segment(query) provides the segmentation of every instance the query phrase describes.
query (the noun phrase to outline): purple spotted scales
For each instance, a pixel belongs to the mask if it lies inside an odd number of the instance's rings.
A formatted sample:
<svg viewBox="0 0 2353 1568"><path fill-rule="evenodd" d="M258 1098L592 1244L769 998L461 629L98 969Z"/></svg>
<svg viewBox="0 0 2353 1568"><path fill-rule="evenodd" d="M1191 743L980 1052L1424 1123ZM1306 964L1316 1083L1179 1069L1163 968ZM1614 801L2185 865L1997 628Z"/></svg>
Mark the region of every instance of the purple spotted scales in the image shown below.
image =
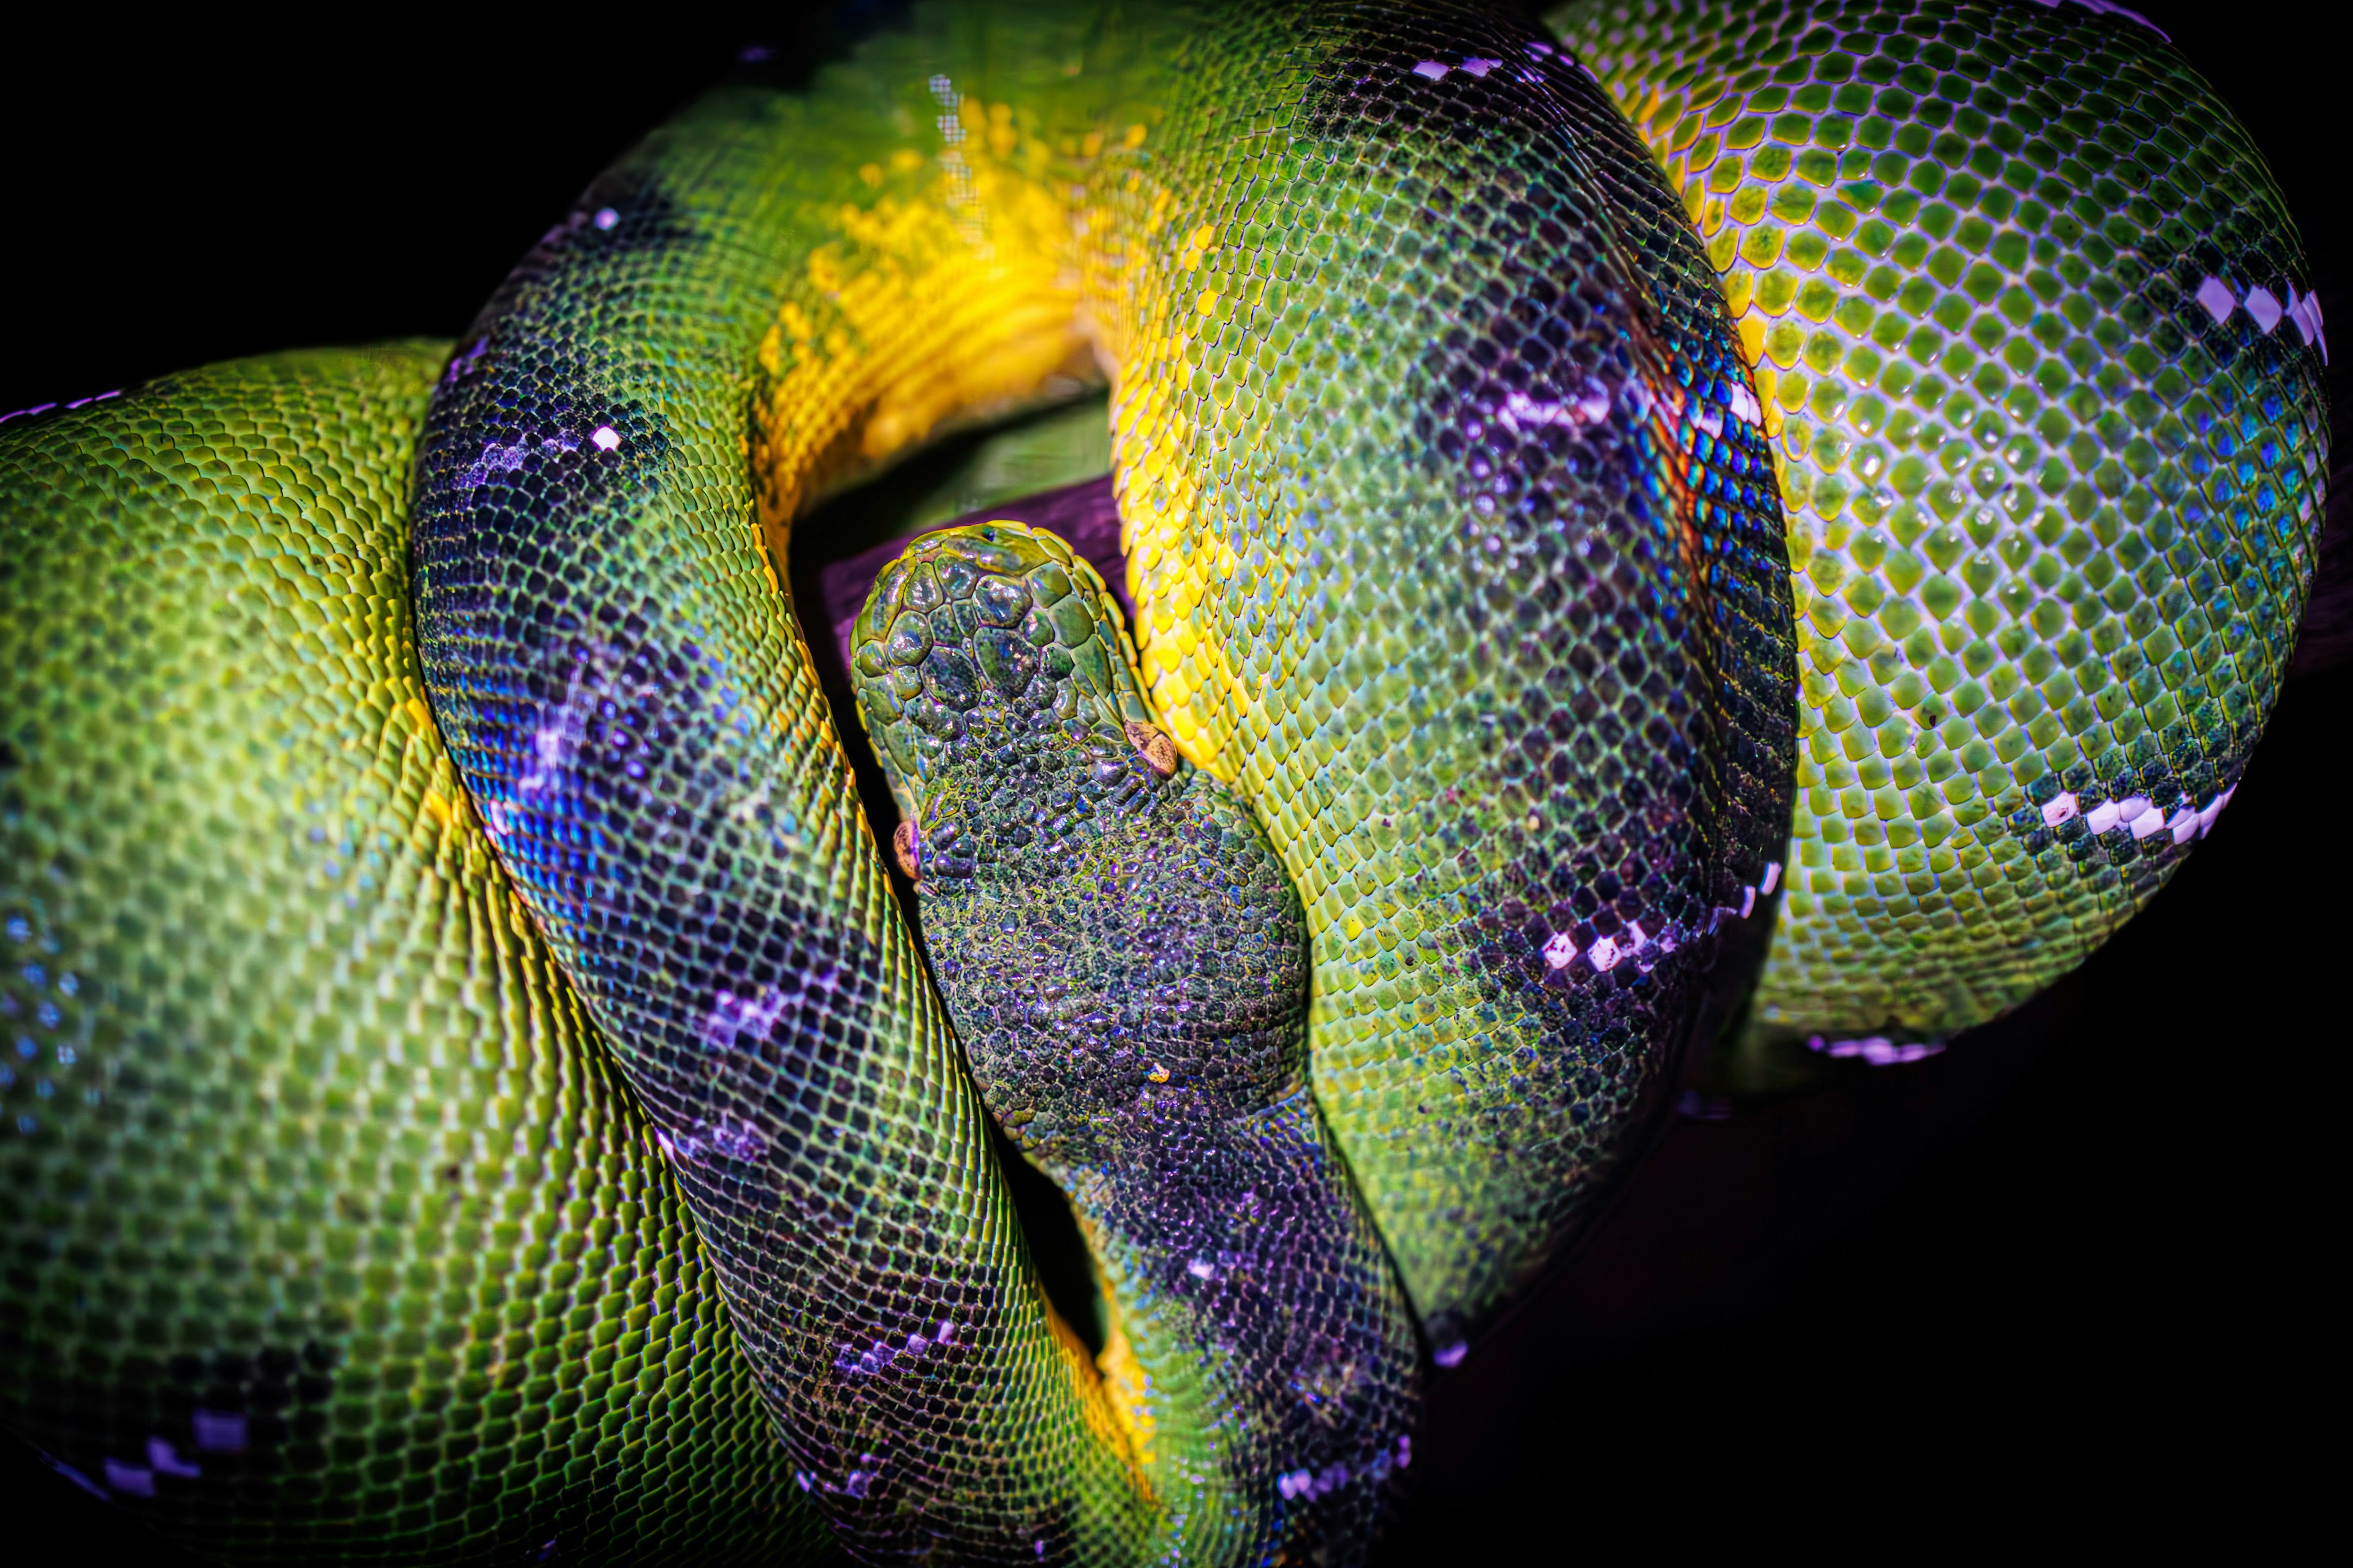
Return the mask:
<svg viewBox="0 0 2353 1568"><path fill-rule="evenodd" d="M1551 19L1637 124L1699 228L1736 318L1776 437L1804 662L1799 794L1786 901L1755 1007L1752 1053L1775 1037L1886 1056L1998 1016L2072 966L2153 894L2213 822L2246 763L2289 657L2322 517L2324 330L2294 226L2247 135L2154 32L2116 6L1902 4L1571 5Z"/></svg>
<svg viewBox="0 0 2353 1568"><path fill-rule="evenodd" d="M1410 1308L1306 1081L1307 932L1299 902L1265 834L1227 786L1179 759L1144 706L1119 609L1092 569L1051 534L1001 521L930 535L880 575L852 637L859 709L901 805L896 853L917 884L927 955L986 1104L1024 1153L1069 1193L1097 1259L1111 1324L1103 1366L1115 1410L1182 1496L1180 1454L1199 1453L1224 1489L1272 1515L1278 1550L1365 1537L1403 1480L1421 1381ZM1198 1548L1224 1530L1216 1489L1186 1511L1212 1512L1188 1533Z"/></svg>
<svg viewBox="0 0 2353 1568"><path fill-rule="evenodd" d="M2319 521L2325 323L2277 192L2228 112L2128 10L2079 0L1573 5L1558 26L1452 3L970 4L866 7L821 51L764 52L622 158L550 227L459 343L280 355L0 420L0 1416L86 1486L199 1549L237 1560L775 1560L822 1553L961 1563L1364 1561L1404 1488L1419 1396L1571 1253L1669 1110L1686 1047L1726 1033L1777 942L1729 1082L1774 1088L1823 1053L1914 1060L2065 970L2151 894L2229 804L2287 656ZM1105 410L1058 511L1126 587L1133 627L1070 549L990 510L874 571L890 495L959 442ZM816 605L875 585L841 673ZM795 530L833 553L814 598L793 577ZM853 683L898 807L846 720Z"/></svg>
<svg viewBox="0 0 2353 1568"><path fill-rule="evenodd" d="M232 1561L512 1562L524 1548L615 1562L760 1562L821 1549L822 1524L795 1489L675 1178L496 861L424 700L406 590L405 506L417 431L448 345L408 343L233 362L0 431L0 1021L14 1049L0 1058L1 1421L161 1531Z"/></svg>
<svg viewBox="0 0 2353 1568"><path fill-rule="evenodd" d="M1451 1361L1575 1242L1662 1108L1709 988L1741 989L1741 941L1786 834L1795 678L1778 512L1761 422L1707 263L1668 189L1599 88L1548 44L1495 18L1432 11L1367 36L1333 16L1308 31L1325 53L1315 92L1293 109L1268 86L1242 106L1293 129L1287 144L1197 132L1169 146L1170 227L1201 240L1140 258L1146 279L1214 300L1140 337L1113 397L1113 452L1146 689L1183 750L1248 799L1299 889L1313 934L1314 1086L1439 1353ZM1319 194L1345 182L1367 194L1339 203Z"/></svg>

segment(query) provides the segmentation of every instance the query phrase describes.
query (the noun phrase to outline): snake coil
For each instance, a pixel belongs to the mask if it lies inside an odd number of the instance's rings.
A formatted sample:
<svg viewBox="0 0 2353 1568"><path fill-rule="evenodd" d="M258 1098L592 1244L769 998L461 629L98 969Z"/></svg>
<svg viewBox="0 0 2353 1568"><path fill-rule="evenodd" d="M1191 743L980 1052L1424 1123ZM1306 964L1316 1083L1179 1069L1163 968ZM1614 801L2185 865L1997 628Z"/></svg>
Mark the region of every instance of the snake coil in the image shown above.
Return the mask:
<svg viewBox="0 0 2353 1568"><path fill-rule="evenodd" d="M470 1562L545 1549L609 1559L1051 1562L1362 1560L1409 1478L1419 1394L1569 1252L1660 1121L1690 1053L1737 1087L1784 1082L1815 1055L1906 1060L2031 995L2147 902L2230 799L2289 658L2321 521L2324 328L2292 223L2244 132L2151 28L2113 5L1982 0L1588 1L1531 21L1434 4L917 6L787 87L757 60L628 153L527 256L462 341L240 361L0 425L0 900L11 1055L0 1068L0 1232L10 1237L0 1415L86 1484L220 1557ZM850 636L851 680L900 821L870 821L788 586L794 521L926 440L1104 386L1131 624L1093 569L1051 533L992 520L922 538L881 574ZM1039 1287L998 1171L998 1138L1063 1186L1092 1248L1101 1321L1067 1321ZM885 857L915 880L920 942Z"/></svg>

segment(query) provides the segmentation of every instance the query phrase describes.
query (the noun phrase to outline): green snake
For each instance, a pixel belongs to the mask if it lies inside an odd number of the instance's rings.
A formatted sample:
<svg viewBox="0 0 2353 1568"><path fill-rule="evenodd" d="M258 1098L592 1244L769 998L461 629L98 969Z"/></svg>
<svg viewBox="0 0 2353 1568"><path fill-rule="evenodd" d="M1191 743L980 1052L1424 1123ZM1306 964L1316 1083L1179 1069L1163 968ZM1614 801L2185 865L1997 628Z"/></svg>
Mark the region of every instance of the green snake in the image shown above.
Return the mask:
<svg viewBox="0 0 2353 1568"><path fill-rule="evenodd" d="M600 176L460 340L243 360L0 422L1 1418L85 1485L219 1559L1080 1562L1360 1561L1409 1484L1419 1394L1568 1253L1658 1124L1690 1056L1734 1085L1770 1088L1814 1055L1907 1060L2031 996L2146 903L2228 802L2290 655L2321 521L2324 329L2291 219L2245 132L2153 28L2105 3L1571 5L1546 23L1450 5L917 6L824 61L756 58ZM1131 622L1093 567L1050 531L988 520L923 536L881 574L849 637L862 740L829 705L787 584L794 521L930 440L1105 384ZM1069 1195L1101 1289L1091 1325L1047 1300L998 1161L1028 1159ZM899 820L869 818L850 758L871 744Z"/></svg>

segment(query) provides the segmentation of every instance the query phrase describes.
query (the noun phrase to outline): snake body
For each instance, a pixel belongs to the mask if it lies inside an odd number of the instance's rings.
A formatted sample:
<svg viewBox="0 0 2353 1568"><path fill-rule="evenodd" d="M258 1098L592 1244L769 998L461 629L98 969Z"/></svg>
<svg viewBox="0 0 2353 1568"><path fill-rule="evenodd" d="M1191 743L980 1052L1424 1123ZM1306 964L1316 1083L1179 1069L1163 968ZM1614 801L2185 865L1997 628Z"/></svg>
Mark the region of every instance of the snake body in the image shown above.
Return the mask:
<svg viewBox="0 0 2353 1568"><path fill-rule="evenodd" d="M1440 1357L1562 1247L1670 1084L1715 945L1783 837L1793 669L1761 426L1739 416L1739 363L1694 238L1599 89L1531 36L1467 14L1358 22L1250 12L1136 16L1114 40L1018 16L957 11L875 44L792 98L749 87L712 98L609 174L522 270L455 358L420 447L416 588L427 687L493 841L676 1158L800 1474L864 1550L913 1551L911 1530L945 1530L967 1555L1071 1550L1084 1561L1285 1538L1303 1468L1326 1491L1375 1492L1389 1473L1375 1449L1332 1476L1307 1453L1187 1500L1120 1431L1173 1428L1193 1367L1141 1363L1139 1408L1124 1415L1060 1340L992 1212L983 1116L884 879L774 568L785 527L830 461L880 458L965 403L1019 396L1084 353L1082 311L1116 369L1113 463L1144 616L1140 679L1178 750L1253 810L1305 907L1317 1008L1308 1047L1319 1105ZM1436 84L1413 68L1448 47L1525 64ZM1375 308L1400 293L1466 318L1456 342ZM964 722L935 695L913 721L934 747ZM1198 1474L1211 1455L1152 1449ZM1430 574L1476 592L1421 594ZM965 1478L1012 1463L987 1494Z"/></svg>
<svg viewBox="0 0 2353 1568"><path fill-rule="evenodd" d="M1362 1539L1409 1462L1420 1372L1410 1310L1307 1082L1307 947L1304 914L1267 836L1230 789L1179 757L1143 701L1118 607L1091 569L1051 534L998 522L929 538L880 576L854 632L860 709L901 800L896 850L916 880L933 970L987 1110L1068 1194L1091 1238L1113 1317L1103 1359L1107 1394L1157 1493L1197 1489L1185 1512L1205 1512L1219 1492L1272 1492L1286 1517L1279 1532L1302 1542Z"/></svg>
<svg viewBox="0 0 2353 1568"><path fill-rule="evenodd" d="M675 1183L495 858L425 701L408 610L406 502L417 432L448 343L283 355L204 369L7 432L5 859L10 973L7 1419L79 1477L216 1555L253 1561L501 1559L555 1539L568 1551L658 1560L695 1551L758 1559L818 1542L818 1521L801 1509Z"/></svg>
<svg viewBox="0 0 2353 1568"><path fill-rule="evenodd" d="M2075 965L2160 888L2229 801L2288 665L2319 536L2327 447L2323 324L2291 217L2247 133L2153 29L2116 6L1564 7L1555 23L1632 116L1709 245L1775 437L1787 503L1806 693L1788 898L1756 1003L1749 1071L1774 1075L1761 1047L1794 1037L1847 1048L1931 1044L2010 1009Z"/></svg>
<svg viewBox="0 0 2353 1568"><path fill-rule="evenodd" d="M917 10L801 81L745 69L602 175L458 342L236 363L0 427L7 979L5 1418L88 1483L223 1556L791 1558L829 1538L859 1557L1013 1562L1360 1558L1408 1476L1419 1390L1568 1250L1658 1119L1684 1053L1742 1006L1785 878L1789 901L1732 1073L1769 1080L1777 1043L1918 1049L2022 999L2140 904L2212 821L2260 730L2310 574L2324 452L2317 320L2291 224L2229 114L2143 26L2104 7L1920 4L1571 6L1549 34L1461 8L965 6ZM793 519L940 429L1025 407L1105 374L1134 626L1053 537L1004 523L931 538L882 574L851 642L860 705L898 801L897 834L869 826L785 584ZM1045 1300L997 1173L991 1121L1071 1195L1104 1289L1099 1358ZM886 844L917 879L922 947L891 892Z"/></svg>

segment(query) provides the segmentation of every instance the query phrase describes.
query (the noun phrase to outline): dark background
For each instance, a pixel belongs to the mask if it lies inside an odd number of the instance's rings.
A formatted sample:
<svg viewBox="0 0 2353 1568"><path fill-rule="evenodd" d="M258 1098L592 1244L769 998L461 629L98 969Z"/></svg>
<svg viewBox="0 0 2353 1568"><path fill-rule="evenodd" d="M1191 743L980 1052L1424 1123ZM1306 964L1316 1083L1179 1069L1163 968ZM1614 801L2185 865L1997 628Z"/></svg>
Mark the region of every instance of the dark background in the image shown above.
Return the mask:
<svg viewBox="0 0 2353 1568"><path fill-rule="evenodd" d="M2342 1359L2326 1279L2325 1151L2338 1135L2337 1059L2352 1036L2337 1007L2353 875L2342 736L2353 716L2353 673L2344 668L2293 680L2233 804L2169 889L2081 971L2027 1009L1922 1065L1842 1072L1815 1093L1677 1125L1580 1264L1433 1393L1418 1500L1388 1560L1486 1559L1514 1542L1562 1557L1631 1533L1910 1554L1968 1540L2049 1546L2180 1540L2211 1529L2244 1548L2287 1528L2323 1479ZM0 65L0 263L6 314L0 411L91 394L211 360L303 344L459 332L503 274L602 164L712 78L761 24L579 9L546 18L419 22L372 8L339 35L186 12L176 26L84 9L48 12L42 42L17 33ZM2250 125L2292 200L2344 353L2353 355L2353 313L2337 289L2345 119L2321 40L2289 6L2144 5ZM181 1561L11 1447L0 1455L0 1519L21 1562L117 1555Z"/></svg>

